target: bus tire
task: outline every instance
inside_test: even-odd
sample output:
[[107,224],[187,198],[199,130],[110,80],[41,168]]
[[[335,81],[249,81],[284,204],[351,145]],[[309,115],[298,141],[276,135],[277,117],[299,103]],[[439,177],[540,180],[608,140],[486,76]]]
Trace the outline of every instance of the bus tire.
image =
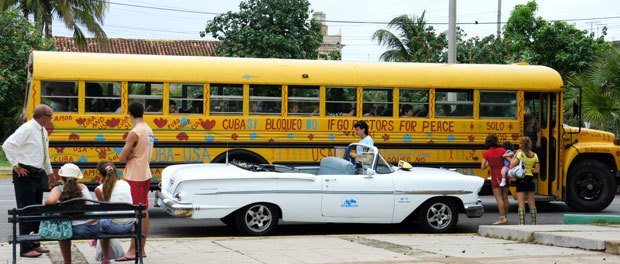
[[573,210],[581,212],[598,212],[606,208],[613,200],[615,196],[616,181],[609,168],[603,163],[599,161],[590,159],[586,159],[579,162],[570,169],[567,181],[567,193],[566,204]]
[[[232,149],[228,151],[228,161],[233,163],[233,161],[246,163],[251,164],[268,164],[267,160],[260,155],[254,152],[248,150],[240,149]],[[210,162],[213,163],[226,163],[226,157],[227,153],[225,152],[219,155]]]

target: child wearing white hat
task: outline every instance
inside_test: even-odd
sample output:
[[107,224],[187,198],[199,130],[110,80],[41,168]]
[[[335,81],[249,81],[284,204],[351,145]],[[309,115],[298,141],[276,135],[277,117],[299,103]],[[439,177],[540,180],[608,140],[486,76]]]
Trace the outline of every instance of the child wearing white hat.
[[[77,182],[77,180],[83,178],[83,174],[78,166],[72,163],[67,163],[62,166],[58,172],[62,185],[54,187],[50,192],[50,194],[43,204],[50,205],[63,201],[78,198],[93,199],[87,187],[83,184]],[[99,232],[99,225],[96,219],[78,220],[72,221],[73,232],[73,236],[91,235]],[[61,240],[59,243],[64,263],[71,263],[71,240]]]

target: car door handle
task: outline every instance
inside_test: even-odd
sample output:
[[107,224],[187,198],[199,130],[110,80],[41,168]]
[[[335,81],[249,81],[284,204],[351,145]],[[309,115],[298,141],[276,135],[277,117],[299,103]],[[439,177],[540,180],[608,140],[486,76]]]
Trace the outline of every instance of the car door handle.
[[325,182],[334,182],[337,180],[335,179],[325,179]]

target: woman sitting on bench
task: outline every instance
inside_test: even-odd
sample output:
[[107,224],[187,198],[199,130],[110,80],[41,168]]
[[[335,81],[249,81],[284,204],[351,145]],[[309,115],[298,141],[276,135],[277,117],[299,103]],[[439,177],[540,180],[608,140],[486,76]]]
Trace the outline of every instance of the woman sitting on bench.
[[[67,163],[61,167],[58,173],[61,179],[62,185],[54,187],[51,191],[48,197],[44,202],[45,205],[52,205],[62,201],[66,201],[71,199],[78,198],[93,199],[87,187],[83,184],[77,183],[77,179],[82,179],[83,175],[78,166],[72,163]],[[72,221],[73,235],[75,237],[91,235],[95,234],[99,232],[99,225],[97,220],[94,219],[90,220],[80,220]],[[59,243],[64,263],[71,263],[71,240],[61,240]]]
[[[95,188],[95,193],[99,201],[112,202],[120,202],[125,203],[132,200],[132,198],[129,184],[123,180],[117,180],[117,172],[113,163],[106,161],[102,161],[97,164],[97,170],[101,177],[101,184]],[[132,217],[127,219],[101,219],[100,222],[101,229],[104,233],[113,234],[117,234],[130,233],[136,220]],[[102,263],[109,263],[110,243],[110,239],[101,239]]]

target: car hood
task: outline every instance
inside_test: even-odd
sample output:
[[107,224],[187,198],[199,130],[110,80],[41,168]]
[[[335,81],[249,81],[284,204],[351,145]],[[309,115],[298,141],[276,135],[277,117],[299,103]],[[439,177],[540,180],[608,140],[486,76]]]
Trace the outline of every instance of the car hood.
[[408,191],[442,190],[452,190],[478,193],[484,184],[484,179],[478,176],[461,174],[461,173],[445,169],[420,167],[416,167],[408,171],[400,169],[396,171],[395,184],[397,190]]

